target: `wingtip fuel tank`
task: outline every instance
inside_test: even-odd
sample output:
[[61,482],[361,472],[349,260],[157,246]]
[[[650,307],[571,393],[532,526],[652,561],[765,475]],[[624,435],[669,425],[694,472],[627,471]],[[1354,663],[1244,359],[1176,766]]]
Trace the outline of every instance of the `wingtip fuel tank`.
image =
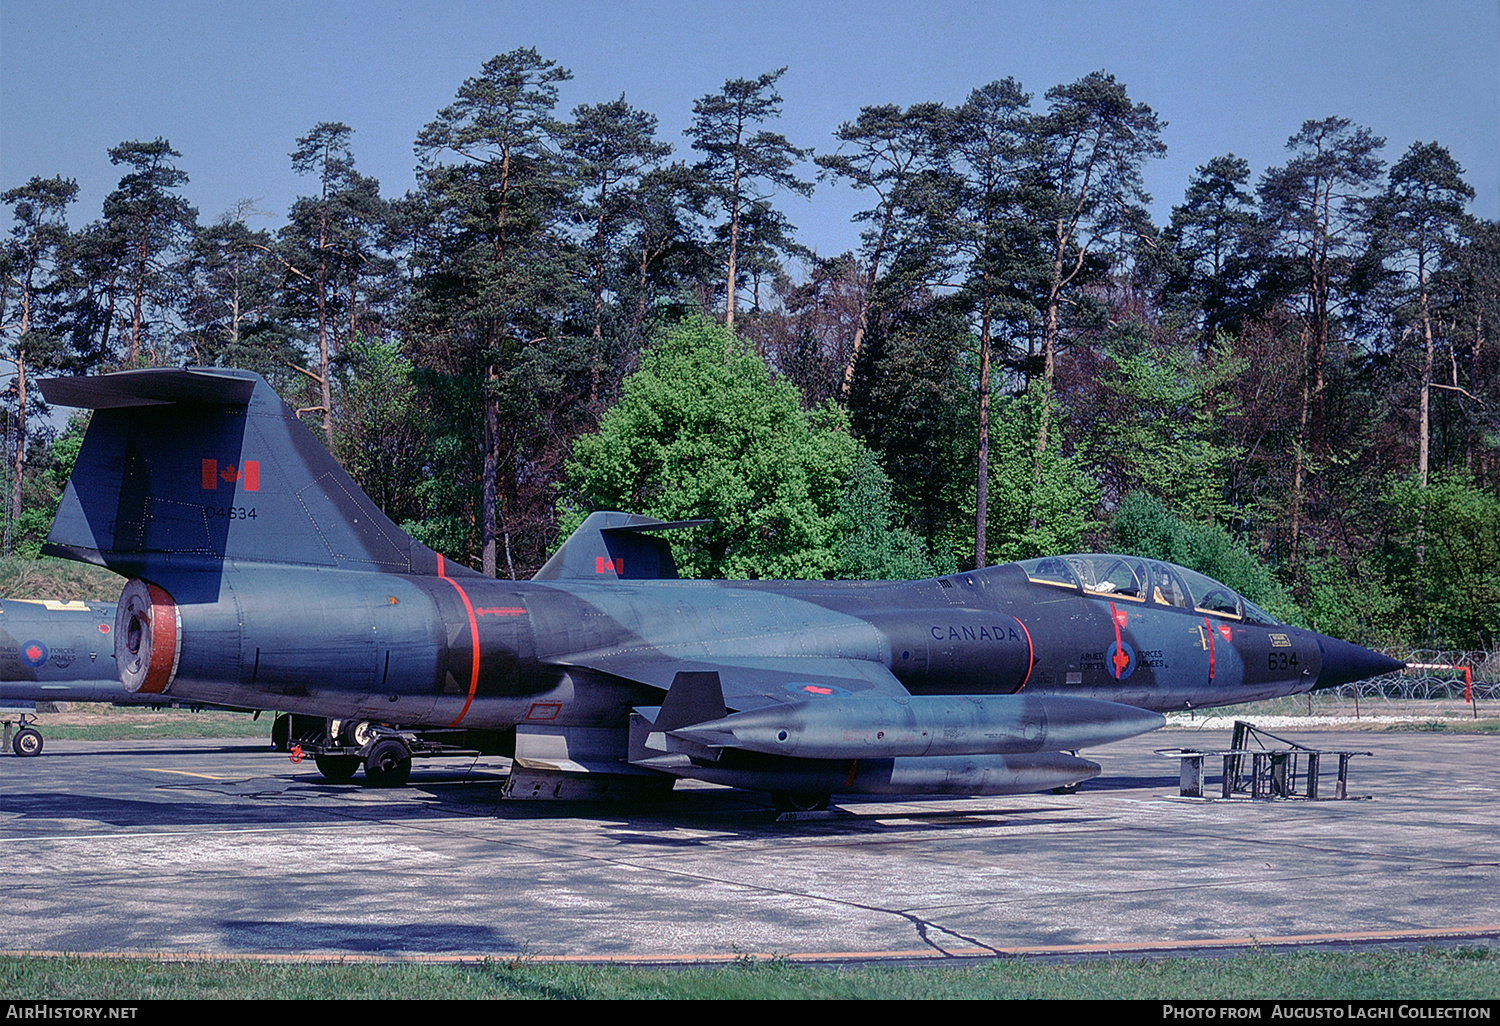
[[850,697],[764,707],[669,731],[674,736],[714,748],[739,748],[765,754],[804,759],[838,759],[1029,754],[1046,751],[1071,751],[1103,745],[1163,727],[1163,715],[1134,707],[1091,699],[1013,694],[993,696],[928,695],[904,697]]

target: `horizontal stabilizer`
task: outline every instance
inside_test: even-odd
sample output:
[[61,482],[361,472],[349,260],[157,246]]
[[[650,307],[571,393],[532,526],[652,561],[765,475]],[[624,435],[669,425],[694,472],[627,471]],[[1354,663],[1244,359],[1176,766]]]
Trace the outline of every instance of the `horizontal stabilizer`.
[[245,406],[250,401],[255,385],[254,378],[238,376],[215,370],[165,369],[141,369],[106,375],[43,379],[40,384],[45,398],[49,404],[99,410],[186,402]]

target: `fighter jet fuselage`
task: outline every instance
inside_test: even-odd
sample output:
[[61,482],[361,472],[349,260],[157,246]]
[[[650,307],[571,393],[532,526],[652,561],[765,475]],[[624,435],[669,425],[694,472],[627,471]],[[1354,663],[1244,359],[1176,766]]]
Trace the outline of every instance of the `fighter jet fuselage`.
[[[689,777],[786,793],[1008,793],[1077,783],[1099,767],[1068,753],[1155,728],[1162,710],[1227,704],[1310,690],[1391,670],[1401,664],[1364,649],[1279,623],[1219,582],[1159,561],[1112,555],[1054,556],[914,582],[679,581],[664,531],[695,527],[616,512],[592,513],[530,582],[491,580],[426,549],[384,517],[265,382],[248,372],[157,370],[42,382],[49,403],[96,408],[45,551],[110,567],[127,578],[113,629],[119,675],[128,690],[201,702],[413,727],[515,730],[516,780],[538,795],[563,795],[569,776]],[[375,744],[365,767],[407,763],[410,754]]]
[[[682,668],[709,668],[732,660],[845,661],[883,666],[911,695],[1045,693],[1117,702],[1158,711],[1230,704],[1310,691],[1320,682],[1323,660],[1317,634],[1280,624],[1248,622],[1121,596],[1094,595],[1032,580],[1018,563],[913,583],[704,581],[514,582],[471,577],[379,575],[333,570],[276,570],[223,577],[217,602],[171,606],[170,616],[180,621],[180,640],[136,666],[142,688],[153,660],[176,696],[208,703],[245,705],[248,693],[277,708],[335,716],[504,729],[542,714],[559,723],[587,722],[650,698],[651,688],[667,689]],[[608,681],[611,701],[579,704],[579,681]]]

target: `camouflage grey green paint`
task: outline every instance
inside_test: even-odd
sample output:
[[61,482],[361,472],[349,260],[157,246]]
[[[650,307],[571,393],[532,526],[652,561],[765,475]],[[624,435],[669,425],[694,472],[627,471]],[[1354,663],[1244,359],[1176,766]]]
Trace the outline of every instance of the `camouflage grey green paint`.
[[1099,768],[1066,752],[1154,728],[1163,710],[1229,704],[1332,686],[1401,666],[1377,653],[1276,622],[1220,584],[1168,564],[1117,556],[1052,557],[918,582],[679,581],[662,530],[693,527],[610,511],[592,514],[531,582],[493,580],[449,562],[406,535],[379,511],[264,381],[247,371],[149,370],[42,382],[48,402],[97,410],[44,551],[106,566],[129,578],[116,614],[117,663],[126,688],[201,702],[397,724],[515,731],[515,756],[542,797],[547,779],[612,779],[689,777],[784,793],[1005,793],[1074,784]]
[[113,627],[116,611],[115,604],[8,599],[0,601],[0,703],[33,703],[39,701],[127,701],[133,697],[120,682],[115,665]]

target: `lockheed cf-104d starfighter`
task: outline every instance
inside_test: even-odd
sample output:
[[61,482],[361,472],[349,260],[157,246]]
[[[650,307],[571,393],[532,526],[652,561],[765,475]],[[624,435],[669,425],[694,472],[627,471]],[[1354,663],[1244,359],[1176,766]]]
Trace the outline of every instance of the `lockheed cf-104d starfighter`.
[[[0,709],[33,710],[37,702],[63,702],[68,701],[161,704],[169,700],[159,696],[136,696],[127,691],[119,681],[114,662],[114,640],[111,633],[116,611],[114,604],[67,601],[5,599],[0,602]],[[9,738],[14,755],[35,756],[42,752],[44,737],[22,710],[19,728]]]
[[[254,707],[403,727],[502,731],[514,747],[510,797],[595,796],[689,778],[772,792],[783,805],[820,805],[832,794],[1004,794],[1070,786],[1100,771],[1075,752],[1161,726],[1161,710],[1226,704],[1314,690],[1389,671],[1402,665],[1374,652],[1278,622],[1226,587],[1177,566],[1125,556],[1061,555],[926,580],[891,582],[679,580],[663,531],[690,526],[615,512],[593,513],[530,581],[494,580],[448,560],[407,536],[378,509],[264,381],[248,371],[139,370],[42,382],[49,403],[96,409],[44,551],[103,565],[129,578],[117,605],[115,658],[126,688],[211,704]],[[399,734],[379,730],[342,765],[381,783],[406,779],[411,753]]]
[[180,701],[173,695],[127,690],[116,671],[114,626],[117,609],[116,603],[11,598],[0,600],[0,710],[17,710],[20,727],[8,737],[14,755],[35,756],[42,753],[45,740],[29,712],[50,704],[77,703],[149,707],[183,705],[196,708],[202,703]]

